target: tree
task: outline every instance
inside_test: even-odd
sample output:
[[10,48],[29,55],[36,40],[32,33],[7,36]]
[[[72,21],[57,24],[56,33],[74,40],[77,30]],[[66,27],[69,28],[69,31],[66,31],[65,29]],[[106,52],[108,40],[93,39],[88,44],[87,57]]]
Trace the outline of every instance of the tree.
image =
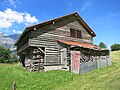
[[10,55],[10,50],[0,46],[0,63],[5,63],[9,61]]
[[111,47],[111,51],[113,51],[120,50],[120,44],[113,44]]
[[100,44],[98,46],[102,48],[107,48],[107,45],[104,44],[104,42],[100,42]]
[[12,52],[8,49],[0,46],[0,63],[12,63],[20,61],[19,60],[19,57],[18,59],[17,55],[10,53]]
[[11,56],[9,60],[9,63],[15,63],[19,62],[19,59],[17,55],[13,54],[11,54]]

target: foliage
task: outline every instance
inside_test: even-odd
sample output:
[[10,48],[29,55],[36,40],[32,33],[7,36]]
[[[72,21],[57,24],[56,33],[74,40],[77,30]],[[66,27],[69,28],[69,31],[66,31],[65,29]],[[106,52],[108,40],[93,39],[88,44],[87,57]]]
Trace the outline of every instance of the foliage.
[[97,46],[95,43],[94,46]]
[[10,50],[0,46],[0,63],[4,63],[9,62],[10,54]]
[[120,44],[113,44],[111,47],[111,51],[113,51],[120,50]]
[[102,48],[107,48],[107,45],[104,44],[104,42],[100,42],[100,44],[98,46]]
[[10,63],[15,63],[19,62],[19,59],[17,55],[13,54],[11,54],[11,56],[9,60]]
[[12,54],[10,50],[6,48],[0,46],[0,63],[11,63],[18,62],[19,59],[18,58],[15,54]]
[[101,68],[103,69],[98,69],[88,73],[81,75],[74,74],[67,71],[60,71],[62,70],[44,72],[30,72],[25,69],[22,67],[16,64],[0,64],[0,90],[10,90],[12,87],[13,82],[15,81],[17,86],[17,90],[120,90],[120,56],[120,51],[113,51],[115,52],[111,52],[111,59],[113,63],[113,65],[109,67]]

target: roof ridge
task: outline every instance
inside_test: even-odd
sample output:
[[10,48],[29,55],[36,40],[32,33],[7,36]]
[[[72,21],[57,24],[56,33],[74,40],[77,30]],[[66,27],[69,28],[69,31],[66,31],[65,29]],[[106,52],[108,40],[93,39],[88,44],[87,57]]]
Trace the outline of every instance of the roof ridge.
[[25,27],[28,29],[30,29],[31,28],[39,25],[42,24],[52,21],[56,21],[55,20],[63,18],[71,15],[78,14],[77,12],[73,12],[73,13],[62,16],[55,18],[45,21],[39,23],[31,26]]

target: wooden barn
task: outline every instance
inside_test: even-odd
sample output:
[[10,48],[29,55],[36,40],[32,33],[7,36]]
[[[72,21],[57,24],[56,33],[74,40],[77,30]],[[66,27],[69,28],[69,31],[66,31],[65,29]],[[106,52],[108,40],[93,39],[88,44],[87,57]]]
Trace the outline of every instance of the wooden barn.
[[[88,72],[83,70],[85,68],[87,68],[85,63],[90,62],[96,61],[96,63],[98,63],[97,61],[100,61],[103,57],[105,61],[107,60],[110,61],[109,58],[109,50],[105,49],[104,50],[98,47],[93,45],[93,37],[97,36],[96,35],[93,31],[85,22],[79,15],[76,11],[75,13],[74,13],[64,16],[51,20],[39,24],[33,25],[35,26],[26,27],[26,28],[20,37],[17,41],[15,45],[17,46],[17,54],[19,55],[22,65],[31,71],[42,71],[53,70],[57,69],[70,70],[76,73],[81,73]],[[90,71],[95,68],[93,64],[90,64],[88,68],[92,67],[89,71]],[[100,66],[101,65],[97,64],[96,65],[100,67]],[[109,62],[106,62],[107,63],[109,64]],[[84,66],[83,64],[84,62]]]

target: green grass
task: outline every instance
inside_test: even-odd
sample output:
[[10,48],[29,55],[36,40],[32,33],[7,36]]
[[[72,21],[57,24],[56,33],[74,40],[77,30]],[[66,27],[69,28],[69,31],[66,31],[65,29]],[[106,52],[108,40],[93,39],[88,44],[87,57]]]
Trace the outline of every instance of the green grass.
[[57,71],[39,72],[30,72],[26,70],[20,66],[16,64],[0,64],[0,90],[10,90],[12,89],[12,85],[14,81],[16,82],[17,86],[17,90],[120,90],[120,51],[113,51],[115,52],[111,52],[111,58],[113,65],[111,66],[100,69],[94,70],[91,72],[81,75],[74,74],[67,71],[63,71],[57,70]]
[[55,88],[60,85],[62,85],[67,82],[69,82],[71,78],[71,74],[69,72],[61,71],[56,71],[40,72],[30,72],[17,65],[1,64],[0,67],[0,90],[10,90],[12,87],[13,82],[15,81],[17,85],[17,90],[48,90],[52,89],[51,90]]

